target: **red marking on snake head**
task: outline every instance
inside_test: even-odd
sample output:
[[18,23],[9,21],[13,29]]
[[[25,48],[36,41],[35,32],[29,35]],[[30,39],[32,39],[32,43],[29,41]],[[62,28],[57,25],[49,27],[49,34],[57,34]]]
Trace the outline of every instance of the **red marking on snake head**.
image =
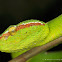
[[[16,27],[16,31],[21,30],[19,29],[27,28],[31,26],[35,26],[42,25],[46,25],[40,22],[29,22],[31,23],[27,23],[23,25],[23,24],[20,25]],[[10,36],[10,33],[8,32],[4,34],[0,37],[1,40],[2,37],[6,37]]]
[[20,25],[16,27],[16,31],[20,30],[21,29],[26,28],[32,26],[44,25],[46,24],[42,24],[38,22],[34,23],[36,22],[31,22],[33,23],[28,23],[24,25]]

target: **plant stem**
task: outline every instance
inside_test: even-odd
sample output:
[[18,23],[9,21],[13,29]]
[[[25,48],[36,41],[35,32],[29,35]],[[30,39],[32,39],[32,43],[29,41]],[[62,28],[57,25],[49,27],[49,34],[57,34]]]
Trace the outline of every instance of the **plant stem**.
[[33,56],[37,55],[38,53],[43,52],[53,47],[58,45],[58,44],[62,43],[62,37],[58,38],[57,39],[50,42],[42,46],[37,47],[33,48],[30,50],[24,53],[13,59],[7,62],[25,62],[30,58]]

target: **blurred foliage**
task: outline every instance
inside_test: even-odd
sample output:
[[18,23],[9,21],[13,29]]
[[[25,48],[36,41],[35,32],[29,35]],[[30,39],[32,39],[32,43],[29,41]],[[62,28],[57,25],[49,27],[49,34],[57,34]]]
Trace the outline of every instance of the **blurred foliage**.
[[56,51],[54,52],[46,52],[40,53],[37,55],[29,59],[27,62],[62,62],[62,54],[61,56],[62,52],[62,51]]

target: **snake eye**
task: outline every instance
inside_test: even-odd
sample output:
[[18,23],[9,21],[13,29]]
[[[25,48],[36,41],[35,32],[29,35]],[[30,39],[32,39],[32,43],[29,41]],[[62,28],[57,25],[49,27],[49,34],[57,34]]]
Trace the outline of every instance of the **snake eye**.
[[14,26],[13,26],[9,28],[9,32],[11,35],[15,35],[16,31],[16,27]]

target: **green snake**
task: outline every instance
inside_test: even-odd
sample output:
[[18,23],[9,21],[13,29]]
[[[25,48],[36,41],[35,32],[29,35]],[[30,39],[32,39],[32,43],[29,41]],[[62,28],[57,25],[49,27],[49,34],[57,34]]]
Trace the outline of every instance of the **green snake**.
[[1,52],[14,53],[20,52],[20,54],[21,54],[31,49],[31,48],[43,45],[61,36],[62,36],[62,14],[60,15],[56,18],[46,23],[42,21],[36,20],[33,19],[24,21],[19,23],[20,24],[14,25],[12,25],[7,28],[0,36],[0,50]]

